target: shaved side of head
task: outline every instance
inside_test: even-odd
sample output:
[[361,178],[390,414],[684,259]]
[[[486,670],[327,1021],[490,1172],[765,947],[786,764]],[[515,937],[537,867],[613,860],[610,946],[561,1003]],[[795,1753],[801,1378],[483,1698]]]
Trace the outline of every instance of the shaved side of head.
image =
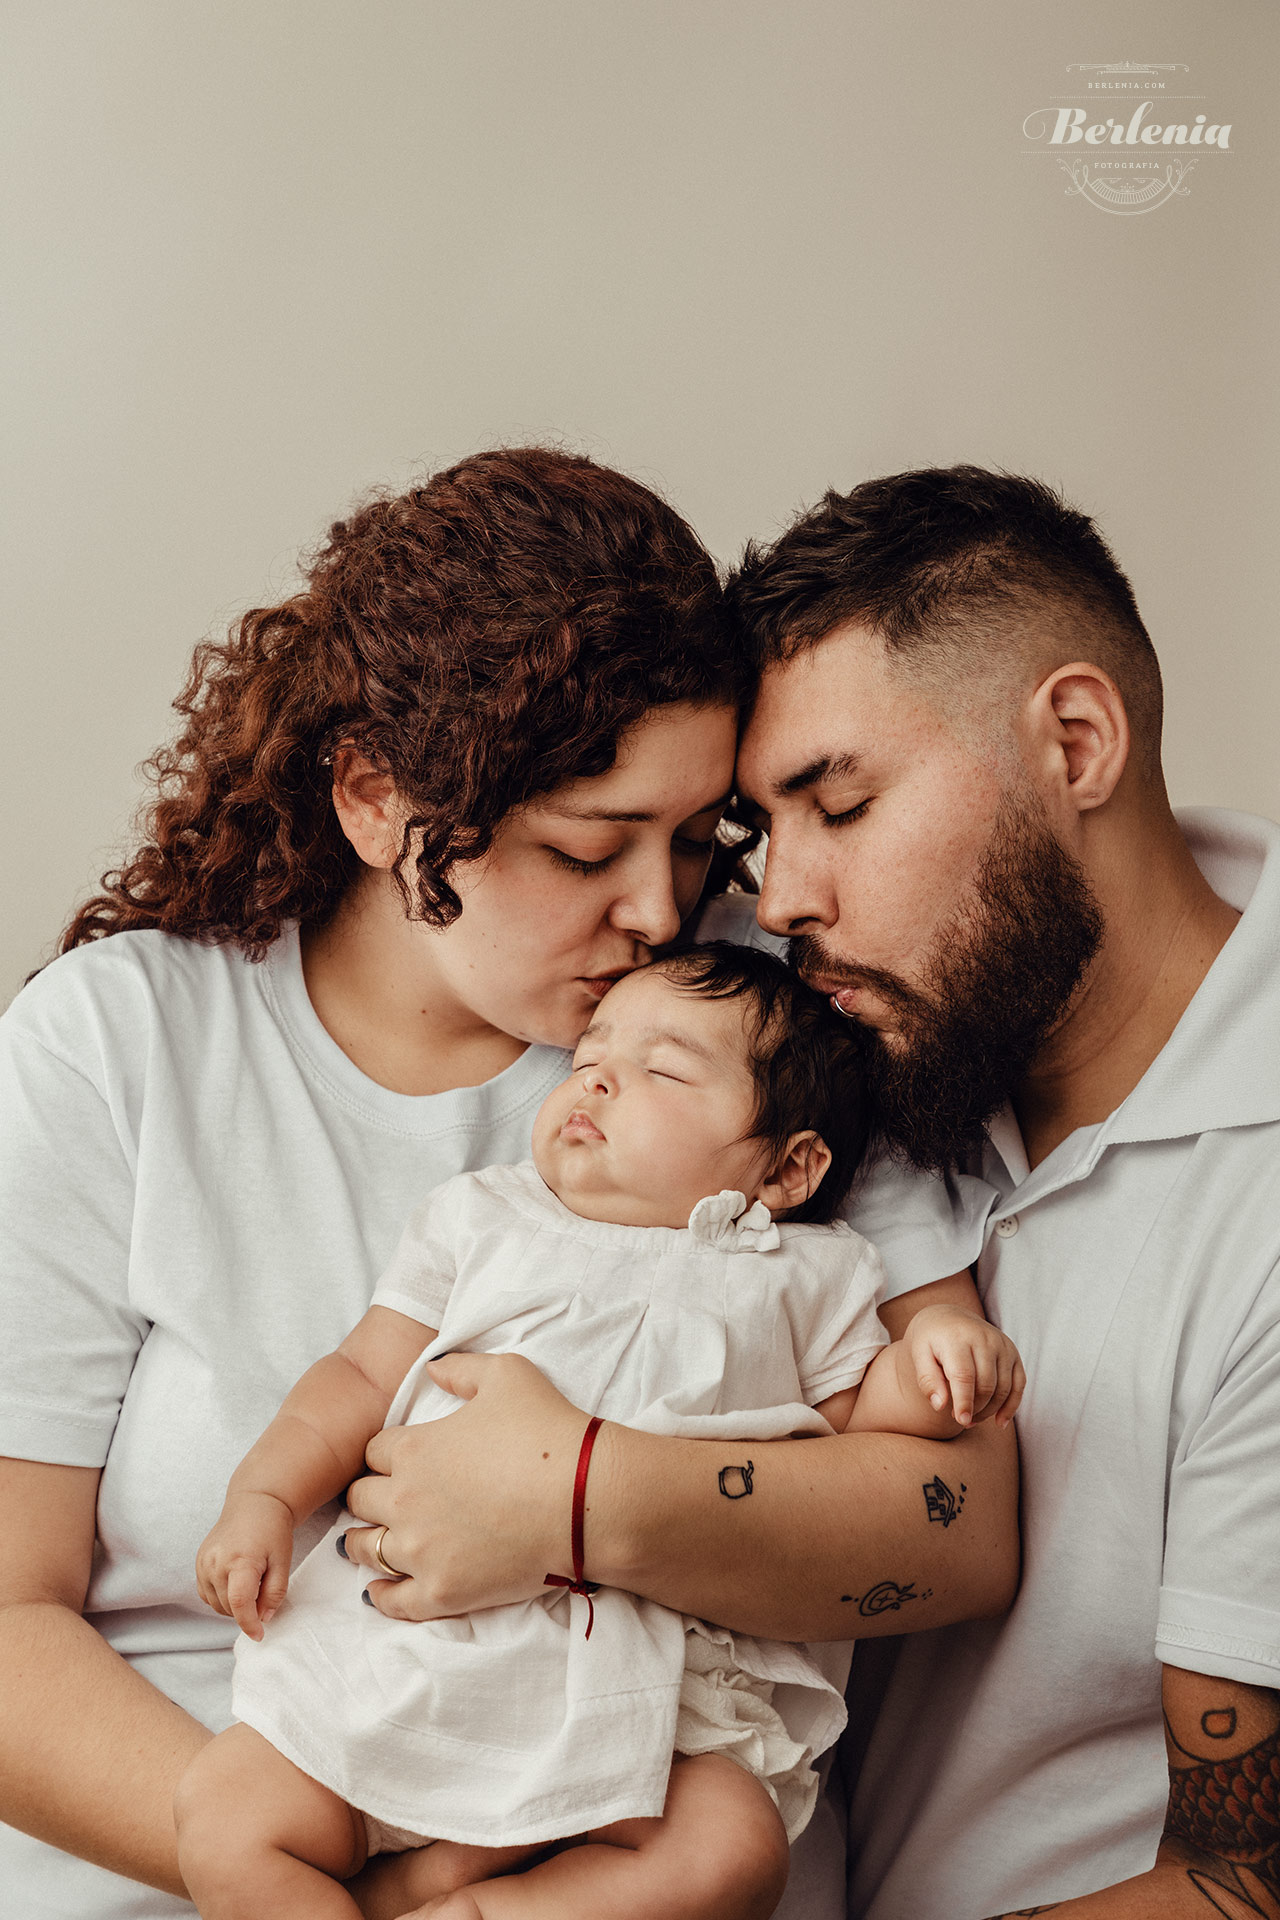
[[977,726],[998,738],[1022,702],[1052,671],[1073,661],[1090,662],[1113,679],[1124,701],[1134,745],[1133,763],[1142,778],[1159,785],[1163,700],[1159,666],[1130,585],[1092,520],[1039,480],[964,465],[903,473],[866,482],[846,495],[830,492],[766,550],[750,543],[730,587],[730,602],[758,672],[793,657],[845,625],[863,628],[881,640],[890,661],[960,725]]

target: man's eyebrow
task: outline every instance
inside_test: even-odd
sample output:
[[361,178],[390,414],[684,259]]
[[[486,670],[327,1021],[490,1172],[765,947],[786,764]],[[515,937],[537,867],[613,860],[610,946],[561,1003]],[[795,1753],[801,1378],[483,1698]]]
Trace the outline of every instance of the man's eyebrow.
[[[654,821],[658,816],[652,810],[636,811],[603,807],[582,807],[570,805],[547,806],[546,812],[554,817],[588,821],[600,821],[624,823],[646,823]],[[688,817],[696,818],[704,813],[723,810],[732,796],[727,793],[695,809]]]
[[780,795],[793,795],[823,781],[834,782],[849,777],[858,771],[861,757],[854,751],[835,755],[824,755],[812,761],[777,785],[776,790]]

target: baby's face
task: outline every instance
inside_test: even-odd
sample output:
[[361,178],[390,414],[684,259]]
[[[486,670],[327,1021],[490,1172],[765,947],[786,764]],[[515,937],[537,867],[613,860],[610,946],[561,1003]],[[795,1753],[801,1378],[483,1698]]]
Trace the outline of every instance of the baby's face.
[[768,1149],[746,1137],[755,1107],[746,1025],[751,1003],[746,997],[715,1001],[676,986],[655,967],[632,972],[607,993],[576,1049],[573,1075],[546,1098],[533,1127],[533,1158],[544,1181],[568,1208],[585,1218],[631,1225],[684,1227],[697,1200],[725,1189],[741,1190],[750,1202],[770,1171]]

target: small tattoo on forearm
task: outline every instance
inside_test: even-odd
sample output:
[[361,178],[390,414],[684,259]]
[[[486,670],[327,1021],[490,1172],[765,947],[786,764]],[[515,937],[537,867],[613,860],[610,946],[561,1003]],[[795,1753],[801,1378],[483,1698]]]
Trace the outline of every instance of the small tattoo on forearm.
[[[862,1617],[873,1618],[890,1611],[899,1611],[904,1604],[910,1601],[930,1599],[933,1589],[927,1589],[922,1593],[916,1593],[914,1582],[902,1584],[886,1579],[874,1586],[857,1600],[858,1611]],[[854,1596],[846,1594],[841,1596],[842,1603],[853,1602]]]
[[931,1481],[922,1485],[929,1522],[940,1522],[945,1531],[959,1517],[964,1505],[964,1498],[968,1488],[961,1482],[958,1496],[937,1475]]
[[734,1500],[750,1496],[753,1491],[753,1462],[749,1460],[743,1465],[727,1465],[718,1472],[718,1484],[720,1493],[726,1498]]

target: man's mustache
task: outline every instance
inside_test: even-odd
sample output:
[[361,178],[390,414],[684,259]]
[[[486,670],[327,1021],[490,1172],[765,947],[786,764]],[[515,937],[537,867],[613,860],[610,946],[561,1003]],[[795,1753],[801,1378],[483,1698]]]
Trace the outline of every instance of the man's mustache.
[[827,992],[845,987],[869,990],[897,1011],[905,1013],[917,1012],[928,1006],[927,999],[890,972],[856,965],[830,954],[814,935],[793,937],[789,949],[789,962],[809,984],[819,979]]

